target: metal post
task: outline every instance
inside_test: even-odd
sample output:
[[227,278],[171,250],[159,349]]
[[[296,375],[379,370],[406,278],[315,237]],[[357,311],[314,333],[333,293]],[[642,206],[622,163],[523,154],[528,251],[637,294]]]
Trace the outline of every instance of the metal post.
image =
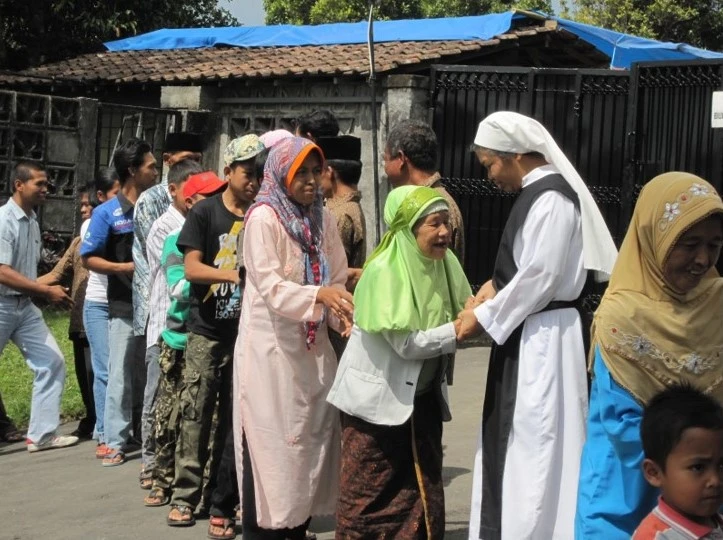
[[371,98],[372,145],[373,153],[374,195],[374,199],[376,211],[375,228],[375,245],[379,244],[381,237],[381,220],[382,212],[380,198],[379,169],[378,131],[377,112],[376,89],[376,75],[374,55],[373,14],[375,0],[369,0],[368,39],[369,60],[370,66],[369,79]]

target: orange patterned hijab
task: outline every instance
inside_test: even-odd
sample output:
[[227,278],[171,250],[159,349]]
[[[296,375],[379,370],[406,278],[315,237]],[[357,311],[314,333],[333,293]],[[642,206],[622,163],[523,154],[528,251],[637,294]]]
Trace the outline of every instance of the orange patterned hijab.
[[605,294],[593,321],[592,338],[613,378],[643,404],[668,385],[679,382],[687,382],[716,397],[723,403],[723,281],[713,266],[696,288],[686,294],[673,290],[663,277],[664,263],[678,240],[688,229],[713,214],[723,214],[723,202],[713,186],[695,175],[682,172],[670,172],[654,178],[642,190]]

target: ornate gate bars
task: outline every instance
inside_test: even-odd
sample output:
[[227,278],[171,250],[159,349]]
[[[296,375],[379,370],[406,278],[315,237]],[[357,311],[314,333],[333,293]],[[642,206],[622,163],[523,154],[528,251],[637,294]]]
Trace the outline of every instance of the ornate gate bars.
[[506,68],[483,66],[434,66],[429,114],[440,144],[440,169],[446,185],[459,204],[465,219],[467,242],[465,268],[473,284],[478,286],[491,276],[498,243],[514,198],[500,191],[484,177],[484,172],[469,149],[479,120],[497,110],[512,110],[535,117],[547,127],[585,180],[599,205],[616,242],[622,242],[639,189],[646,181],[664,170],[687,170],[702,175],[721,189],[723,169],[723,133],[710,128],[711,92],[721,87],[722,61],[698,61],[672,64],[640,64],[630,71],[568,69]]

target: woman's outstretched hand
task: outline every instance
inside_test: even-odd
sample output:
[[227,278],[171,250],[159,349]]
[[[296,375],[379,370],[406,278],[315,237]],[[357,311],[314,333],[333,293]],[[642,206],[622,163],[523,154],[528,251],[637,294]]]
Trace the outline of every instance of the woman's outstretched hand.
[[343,338],[347,339],[350,337],[353,325],[352,321],[348,319],[341,319],[340,321],[341,325],[342,325],[340,334]]
[[353,319],[353,296],[348,291],[333,287],[321,287],[317,293],[316,302],[321,303],[329,309],[345,326],[349,325],[349,333],[351,330],[351,326]]

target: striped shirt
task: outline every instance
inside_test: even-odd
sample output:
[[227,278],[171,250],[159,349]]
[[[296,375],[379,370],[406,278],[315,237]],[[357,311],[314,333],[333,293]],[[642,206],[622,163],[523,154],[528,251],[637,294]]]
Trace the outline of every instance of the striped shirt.
[[172,201],[168,189],[165,177],[161,184],[156,185],[141,193],[136,202],[134,218],[133,260],[135,265],[132,284],[133,310],[133,329],[136,336],[145,335],[149,312],[149,300],[151,288],[150,272],[146,255],[146,242],[152,225],[168,208]]
[[148,325],[146,332],[146,341],[148,347],[156,345],[161,333],[165,327],[167,312],[170,302],[168,291],[168,285],[165,273],[161,268],[161,261],[165,239],[174,231],[183,226],[185,218],[172,204],[164,214],[154,222],[147,237],[146,252],[149,270],[149,278],[151,283]]
[[[38,221],[34,210],[28,216],[23,209],[11,198],[4,205],[0,206],[0,263],[8,266],[25,277],[33,281],[37,280],[37,268],[41,247],[41,239]],[[0,285],[0,296],[17,296],[22,294],[18,291],[6,286]]]
[[632,540],[723,540],[723,516],[719,515],[713,516],[716,526],[712,527],[694,522],[683,515],[665,503],[661,497],[656,507],[641,523],[633,534]]

